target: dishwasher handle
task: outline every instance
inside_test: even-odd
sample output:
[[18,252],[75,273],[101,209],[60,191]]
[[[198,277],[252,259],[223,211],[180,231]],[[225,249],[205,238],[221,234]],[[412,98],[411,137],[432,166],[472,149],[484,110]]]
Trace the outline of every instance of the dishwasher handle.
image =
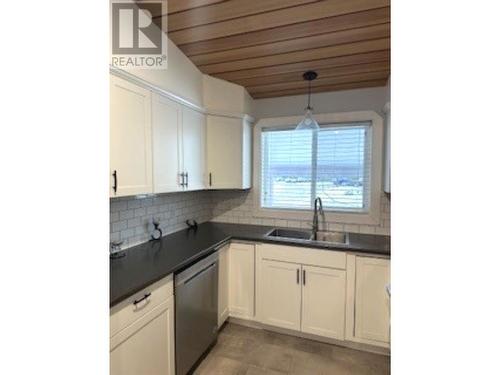
[[201,274],[205,272],[216,265],[216,262],[215,262],[213,263],[212,263],[208,266],[197,272],[191,276],[186,279],[181,281],[180,283],[184,285],[188,284],[189,282]]
[[218,252],[214,252],[214,253],[199,261],[190,267],[176,275],[175,276],[175,286],[177,287],[185,284],[195,277],[209,269],[218,263],[218,259],[219,255]]

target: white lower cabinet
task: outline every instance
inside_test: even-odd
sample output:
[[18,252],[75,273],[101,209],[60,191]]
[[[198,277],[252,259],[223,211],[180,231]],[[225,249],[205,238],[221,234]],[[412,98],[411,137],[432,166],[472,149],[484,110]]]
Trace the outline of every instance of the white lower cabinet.
[[348,256],[348,288],[347,286],[348,297],[347,303],[348,319],[346,325],[347,335],[350,340],[378,346],[389,347],[390,339],[390,300],[386,288],[390,283],[390,259],[350,255]]
[[260,320],[262,323],[288,329],[296,330],[300,330],[301,322],[301,291],[300,276],[301,266],[297,264],[268,260],[263,259],[260,264],[260,271],[259,282],[261,286],[258,300]]
[[312,334],[342,340],[344,339],[345,321],[346,272],[342,270],[328,268],[302,265],[302,316],[301,331]]
[[229,312],[231,316],[244,319],[254,319],[255,313],[255,247],[253,244],[231,243],[229,250]]
[[224,322],[225,322],[229,315],[229,286],[228,282],[229,274],[229,244],[219,249],[219,269],[218,292],[218,326],[221,327]]
[[[345,323],[345,297],[346,275],[345,270],[287,262],[287,257],[283,254],[283,260],[266,259],[266,255],[273,258],[281,256],[277,250],[282,250],[283,246],[277,247],[270,245],[260,245],[258,255],[258,263],[257,316],[260,322],[269,325],[321,336],[343,340]],[[320,263],[325,260],[321,251],[313,250],[312,254],[304,252],[304,260]]]
[[[167,375],[175,375],[175,346],[174,323],[174,297],[172,293],[173,288],[171,275],[162,281],[156,283],[116,306],[112,308],[110,320],[111,335],[110,342],[110,375],[160,374]],[[168,298],[164,297],[169,294]]]

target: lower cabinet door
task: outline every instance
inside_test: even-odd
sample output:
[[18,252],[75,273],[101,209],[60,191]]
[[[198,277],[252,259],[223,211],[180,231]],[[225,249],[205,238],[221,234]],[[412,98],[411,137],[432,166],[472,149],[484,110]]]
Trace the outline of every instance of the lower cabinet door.
[[219,250],[219,273],[218,288],[219,286],[218,295],[218,326],[221,327],[229,315],[229,287],[228,283],[229,273],[229,244]]
[[386,291],[386,287],[390,282],[390,261],[386,259],[382,259],[366,257],[356,257],[355,312],[355,324],[354,334],[356,338],[384,343],[389,343],[390,319],[390,301]]
[[110,375],[137,375],[141,374],[162,375],[175,375],[174,330],[174,298],[172,295],[169,300],[155,308],[150,312],[119,332],[111,338],[110,367]]
[[260,315],[261,323],[294,330],[300,330],[301,310],[301,265],[297,264],[267,260],[262,260],[261,265],[261,279],[258,281],[261,283],[259,300],[261,317]]
[[251,244],[231,243],[229,250],[229,312],[232,317],[247,319],[254,319],[255,311],[255,246]]
[[302,265],[302,318],[301,331],[307,333],[343,340],[344,340],[345,320],[346,275],[345,271],[342,270]]

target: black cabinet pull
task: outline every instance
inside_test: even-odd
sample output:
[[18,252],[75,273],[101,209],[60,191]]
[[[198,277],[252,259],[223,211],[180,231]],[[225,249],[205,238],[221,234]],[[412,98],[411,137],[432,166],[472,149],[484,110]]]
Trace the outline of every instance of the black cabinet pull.
[[134,301],[133,304],[136,305],[143,301],[152,295],[150,294],[152,293],[148,293],[146,294],[141,298],[137,300]]
[[212,173],[209,173],[209,186],[212,186]]
[[188,172],[185,173],[186,181],[186,185],[184,186],[188,187],[189,183],[188,176]]
[[185,178],[184,173],[179,173],[179,175],[181,178],[180,186],[185,186],[184,179]]
[[299,269],[295,270],[297,271],[296,274],[296,280],[297,284],[299,284],[299,280],[300,274],[299,273]]
[[117,176],[117,172],[118,171],[114,170],[112,176],[113,174],[114,181],[113,190],[116,195],[118,183]]
[[306,285],[306,272],[307,271],[303,270],[303,285]]

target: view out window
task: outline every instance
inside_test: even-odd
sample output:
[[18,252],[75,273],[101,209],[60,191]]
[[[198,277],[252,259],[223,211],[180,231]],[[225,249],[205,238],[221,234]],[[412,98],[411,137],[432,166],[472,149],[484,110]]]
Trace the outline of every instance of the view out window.
[[261,147],[262,162],[261,169],[261,207],[275,209],[311,210],[315,197],[321,197],[324,210],[355,212],[369,212],[371,154],[371,122],[357,122],[357,123],[322,125],[318,132],[304,131],[296,131],[292,128],[283,128],[263,129]]

